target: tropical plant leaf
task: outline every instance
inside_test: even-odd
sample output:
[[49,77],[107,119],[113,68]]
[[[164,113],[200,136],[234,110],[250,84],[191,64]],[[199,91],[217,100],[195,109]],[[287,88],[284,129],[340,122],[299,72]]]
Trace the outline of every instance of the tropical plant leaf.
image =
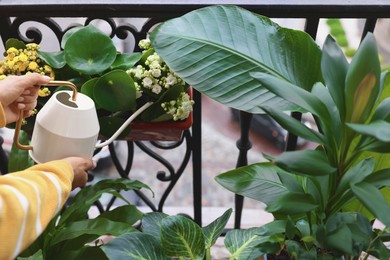
[[[8,166],[8,171],[10,172],[14,172],[24,170],[34,165],[34,162],[29,155],[29,151],[19,149],[13,142],[11,149],[9,157]],[[26,132],[24,131],[20,131],[19,138],[19,143],[24,145],[28,145],[29,143],[29,138]]]
[[338,228],[336,230],[329,234],[325,237],[325,241],[326,245],[330,248],[336,249],[346,254],[352,254],[352,235],[350,230],[346,224],[340,224]]
[[294,118],[285,114],[285,113],[281,111],[276,109],[272,109],[271,107],[262,107],[263,110],[269,115],[285,129],[290,132],[309,141],[311,141],[316,143],[323,144],[324,143],[324,139],[323,135],[315,131],[314,131]]
[[266,242],[268,237],[263,237],[256,234],[256,228],[252,228],[244,230],[232,230],[227,233],[225,237],[224,244],[226,248],[231,254],[231,259],[243,260],[250,259],[256,259],[261,256],[265,254],[265,252],[261,252],[257,247],[260,243]]
[[138,221],[142,218],[143,214],[142,212],[138,210],[136,206],[132,205],[124,205],[126,206],[121,206],[113,209],[109,211],[106,211],[102,213],[97,217],[99,218],[103,218],[107,219],[111,221],[125,223],[131,225],[135,224]]
[[155,259],[157,260],[172,259],[165,256],[162,251],[160,245],[159,241],[154,237],[148,234],[138,232],[121,235],[105,245],[104,244],[101,248],[109,259],[130,259],[128,260]]
[[278,168],[267,162],[265,163],[257,163],[232,170],[219,175],[215,177],[216,181],[225,188],[233,192],[262,202],[267,204],[277,199],[288,191],[281,181],[278,175]]
[[382,142],[389,143],[390,141],[390,123],[383,120],[379,120],[366,124],[347,124],[350,128],[359,133],[368,136],[373,137],[378,140]]
[[390,226],[390,206],[385,199],[378,189],[373,185],[368,183],[362,182],[360,183],[351,185],[351,189],[354,194],[371,213],[382,222],[385,226]]
[[141,182],[133,180],[125,179],[105,179],[91,186],[85,187],[79,191],[72,201],[68,208],[66,208],[64,212],[61,216],[59,223],[61,225],[84,219],[91,205],[104,193],[114,193],[119,190],[123,191],[130,190],[145,188],[150,190],[150,188],[145,184]]
[[310,112],[322,119],[323,121],[328,122],[330,121],[330,116],[328,111],[326,107],[322,101],[310,92],[304,89],[285,80],[266,73],[260,72],[254,72],[249,75],[261,83],[263,87],[268,89],[276,95],[293,103],[300,107],[305,111]]
[[369,117],[377,99],[380,94],[380,64],[374,35],[369,32],[364,38],[351,62],[345,81],[345,92],[346,122],[359,123],[363,123]]
[[[109,234],[114,236],[118,236],[128,232],[136,232],[137,230],[129,224],[121,222],[117,222],[104,218],[89,219],[73,222],[71,223],[54,234],[50,241],[50,245],[52,246],[63,241],[73,239],[86,234],[96,235],[96,237]],[[78,246],[82,247],[85,243],[85,241]],[[86,242],[92,242],[91,240]]]
[[161,245],[164,253],[171,257],[188,257],[191,259],[203,259],[205,252],[205,241],[204,236],[202,230],[196,223],[189,219],[183,216],[178,215],[176,216],[169,216],[163,219],[161,223]]
[[305,89],[310,90],[313,84],[321,80],[320,64],[321,52],[318,46],[309,35],[303,32],[280,27],[267,18],[250,12],[237,6],[210,6],[189,13],[181,17],[165,22],[152,31],[150,37],[153,47],[173,71],[197,90],[217,101],[231,107],[253,113],[261,113],[260,105],[278,108],[282,110],[294,108],[288,102],[275,96],[248,75],[249,72],[259,71],[266,72],[289,81]]
[[330,165],[328,160],[325,154],[322,150],[304,150],[302,151],[295,151],[285,152],[275,158],[274,163],[281,168],[294,173],[299,174],[310,176],[323,176],[328,175],[333,173],[337,170]]
[[389,122],[390,120],[390,97],[385,99],[377,106],[377,107],[375,110],[373,115],[371,119],[372,122],[379,120],[383,120],[387,122]]
[[148,234],[152,235],[154,237],[160,242],[161,227],[161,223],[164,218],[168,216],[167,214],[160,212],[151,212],[144,214],[144,215],[142,219],[141,228],[142,232]]
[[102,108],[112,112],[134,110],[136,109],[136,91],[135,87],[134,82],[130,76],[126,72],[122,70],[114,70],[105,74],[98,79],[95,84],[93,88],[93,94],[95,102]]
[[367,158],[362,160],[357,164],[348,170],[342,177],[338,185],[335,194],[335,198],[339,197],[349,188],[351,184],[355,184],[360,182],[366,177],[373,174],[371,174],[374,170],[375,164],[374,160],[371,158]]
[[116,56],[116,48],[110,37],[109,37],[93,26],[86,26],[71,33],[64,46],[64,56],[67,64],[72,68],[85,74],[90,75],[98,74],[109,68],[115,60]]
[[232,209],[227,209],[229,210],[225,211],[223,215],[218,218],[208,225],[202,228],[205,239],[205,241],[206,249],[210,248],[214,245],[216,241],[220,236],[224,230],[225,227],[231,215],[232,211]]
[[342,120],[345,115],[345,93],[344,89],[345,79],[348,69],[349,65],[342,50],[335,40],[329,35],[326,39],[323,46],[322,53],[321,67],[325,83],[337,107]]
[[296,215],[306,213],[318,208],[318,205],[311,194],[305,193],[295,193],[289,192],[276,200],[268,204],[266,208],[267,212],[280,214],[287,215]]

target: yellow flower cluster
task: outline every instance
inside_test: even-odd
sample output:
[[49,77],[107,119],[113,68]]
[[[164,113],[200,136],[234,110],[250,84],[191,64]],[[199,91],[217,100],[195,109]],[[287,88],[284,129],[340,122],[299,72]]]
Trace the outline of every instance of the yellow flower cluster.
[[[37,52],[40,47],[38,44],[32,43],[26,44],[26,49],[17,49],[13,47],[8,48],[4,55],[4,60],[0,62],[0,80],[4,78],[9,75],[22,75],[32,73],[38,73],[49,76],[54,80],[54,72],[51,67],[47,65],[44,61],[40,59]],[[46,88],[41,90],[39,93],[40,96],[46,96],[50,95],[50,91]]]

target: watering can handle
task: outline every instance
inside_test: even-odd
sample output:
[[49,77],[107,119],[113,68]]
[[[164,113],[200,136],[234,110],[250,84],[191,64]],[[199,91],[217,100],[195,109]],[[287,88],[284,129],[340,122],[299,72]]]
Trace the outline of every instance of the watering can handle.
[[[19,137],[21,129],[22,123],[22,121],[24,117],[24,112],[25,111],[21,110],[19,112],[19,116],[18,120],[16,124],[14,135],[14,143],[19,149],[24,150],[31,150],[34,148],[31,146],[27,145],[23,145],[19,143]],[[71,82],[67,81],[50,81],[49,83],[44,86],[66,86],[72,88],[73,92],[72,96],[72,100],[75,101],[77,97],[77,93],[78,93],[76,85]]]

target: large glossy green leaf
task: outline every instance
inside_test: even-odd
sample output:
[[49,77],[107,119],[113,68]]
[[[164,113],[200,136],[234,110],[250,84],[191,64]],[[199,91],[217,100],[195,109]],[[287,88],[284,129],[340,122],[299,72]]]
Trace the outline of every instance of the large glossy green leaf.
[[352,236],[351,232],[346,224],[340,224],[338,229],[333,232],[329,234],[325,237],[325,242],[328,247],[333,248],[339,250],[344,253],[348,254],[352,254]]
[[360,45],[354,57],[353,58],[346,76],[345,89],[346,121],[354,123],[363,123],[369,117],[377,99],[380,94],[380,64],[374,35],[372,33],[368,33]]
[[[29,153],[27,150],[23,150],[19,149],[13,142],[11,149],[9,157],[8,166],[8,171],[10,172],[14,172],[23,170],[34,165],[34,162],[29,155]],[[29,143],[29,138],[26,132],[24,131],[20,131],[19,139],[19,143],[24,145],[28,145]]]
[[386,200],[377,188],[373,185],[363,182],[357,184],[351,185],[351,189],[354,194],[371,213],[382,222],[385,226],[390,226],[390,206]]
[[226,172],[216,177],[215,180],[225,188],[233,192],[262,202],[267,204],[283,195],[288,191],[281,181],[278,175],[278,168],[270,163],[257,163]]
[[105,245],[104,244],[101,248],[109,259],[118,259],[139,260],[143,260],[152,259],[159,260],[172,259],[165,256],[162,251],[159,241],[154,237],[148,234],[138,232],[121,235]]
[[319,204],[315,201],[311,194],[305,193],[295,193],[289,192],[278,199],[268,204],[266,210],[271,213],[275,213],[287,215],[296,215],[306,213],[318,208]]
[[122,70],[113,70],[100,77],[96,82],[93,88],[93,92],[94,100],[100,107],[112,112],[132,110],[133,112],[136,108],[136,91],[135,87],[134,82],[130,76],[126,72]]
[[295,151],[285,152],[275,158],[274,163],[278,166],[286,170],[299,174],[310,176],[319,176],[328,175],[333,173],[337,170],[330,165],[328,160],[325,154],[322,150],[304,150],[302,151]]
[[141,57],[141,53],[118,53],[114,62],[111,66],[110,69],[118,69],[127,70],[133,67],[139,61]]
[[135,180],[123,179],[105,179],[91,186],[87,186],[80,190],[74,198],[69,206],[63,213],[60,218],[59,225],[70,223],[76,221],[85,219],[88,211],[92,204],[104,193],[111,193],[116,195],[118,190],[124,190],[122,191],[131,190],[145,188],[151,190],[147,185]]
[[99,74],[109,68],[115,60],[116,56],[116,48],[110,37],[109,37],[92,25],[88,25],[73,32],[66,41],[64,48],[64,54],[66,62],[73,69],[82,73],[89,75]]
[[378,105],[371,119],[371,121],[382,120],[389,122],[390,120],[390,98],[386,98]]
[[249,72],[260,71],[268,73],[287,80],[309,91],[314,83],[321,80],[320,64],[321,52],[319,48],[309,35],[301,31],[282,28],[267,18],[255,14],[236,6],[211,6],[188,13],[181,17],[164,22],[153,31],[150,36],[153,47],[168,65],[172,69],[182,78],[196,89],[215,100],[234,108],[255,113],[262,112],[258,105],[290,109],[292,105],[281,99],[276,97],[248,75]]
[[227,209],[229,210],[225,211],[223,215],[218,218],[208,225],[202,228],[205,239],[206,250],[207,249],[214,245],[216,241],[221,235],[231,215],[232,211],[232,209]]
[[321,68],[325,83],[337,107],[339,112],[339,116],[344,117],[345,113],[345,89],[344,91],[345,79],[349,65],[342,50],[335,40],[330,36],[328,36],[325,41],[323,46],[322,53]]
[[265,252],[261,252],[257,247],[260,243],[263,243],[267,241],[268,237],[263,237],[256,234],[256,228],[251,228],[244,230],[233,230],[228,232],[225,237],[224,244],[226,248],[232,256],[231,260],[232,259],[242,260],[251,259],[256,259],[261,256],[265,254]]
[[176,216],[169,216],[163,219],[161,223],[161,245],[164,253],[169,256],[174,257],[184,256],[194,260],[199,259],[203,259],[205,252],[205,241],[203,233],[201,228],[193,221],[183,216],[178,215]]

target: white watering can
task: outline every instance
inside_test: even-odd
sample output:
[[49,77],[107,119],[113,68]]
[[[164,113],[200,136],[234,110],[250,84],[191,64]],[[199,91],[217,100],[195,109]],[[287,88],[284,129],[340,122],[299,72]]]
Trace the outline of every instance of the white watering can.
[[73,156],[92,158],[95,148],[100,148],[109,144],[114,141],[127,126],[141,113],[149,107],[152,103],[147,103],[130,116],[119,129],[115,132],[113,136],[103,143],[97,143],[100,128],[94,102],[91,98],[86,95],[77,92],[77,88],[73,83],[66,81],[51,81],[46,86],[69,86],[73,91],[59,91],[53,94],[37,115],[31,140],[30,146],[20,144],[18,140],[23,118],[24,111],[20,111],[19,119],[16,124],[14,139],[14,143],[19,149],[26,150],[30,150],[30,155],[35,162],[41,163]]

